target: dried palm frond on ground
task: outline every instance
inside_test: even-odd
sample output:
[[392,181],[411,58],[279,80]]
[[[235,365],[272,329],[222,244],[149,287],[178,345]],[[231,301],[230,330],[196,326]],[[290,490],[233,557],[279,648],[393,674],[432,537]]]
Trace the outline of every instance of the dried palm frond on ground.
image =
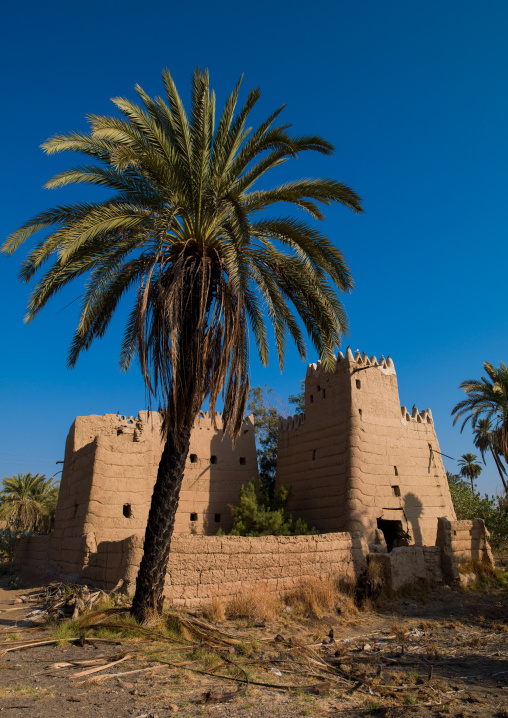
[[[127,599],[106,595],[95,600],[91,610],[80,612],[79,617],[54,620],[29,641],[21,634],[7,634],[0,649],[10,649],[0,661],[7,670],[14,660],[20,665],[18,671],[0,670],[0,701],[5,689],[14,718],[33,714],[16,712],[15,688],[23,689],[25,707],[31,690],[39,697],[35,715],[51,718],[61,698],[107,706],[107,718],[147,715],[193,717],[199,714],[228,718],[318,716],[339,713],[366,715],[381,711],[409,710],[419,718],[435,707],[451,716],[464,712],[464,706],[479,704],[490,716],[499,710],[508,692],[508,672],[504,664],[508,650],[508,625],[502,604],[507,591],[498,587],[488,592],[455,592],[448,589],[432,589],[422,601],[421,593],[390,596],[385,608],[339,615],[341,596],[321,619],[296,610],[288,614],[282,606],[278,614],[261,622],[220,618],[213,622],[199,614],[176,609],[165,612],[158,624],[150,627],[136,625],[129,616],[128,605],[113,605]],[[56,586],[23,595],[25,609],[37,606],[34,596],[40,596],[41,607],[79,599],[88,600],[82,588]],[[79,707],[80,718],[92,718],[96,710],[82,703]],[[234,714],[227,706],[234,703]]]

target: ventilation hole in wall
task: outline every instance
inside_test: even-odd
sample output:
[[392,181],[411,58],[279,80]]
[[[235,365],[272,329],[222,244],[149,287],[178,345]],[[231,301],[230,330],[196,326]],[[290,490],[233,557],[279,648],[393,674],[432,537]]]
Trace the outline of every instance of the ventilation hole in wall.
[[197,521],[197,513],[190,513],[190,521]]
[[190,457],[190,462],[193,463],[197,463],[197,460],[198,458],[196,454],[191,454]]
[[324,389],[322,390],[323,398],[324,400],[326,397],[326,390]]
[[246,465],[246,458],[244,457],[240,457],[239,461],[240,465]]
[[132,514],[131,504],[124,504],[123,507],[123,516],[126,518],[131,518]]
[[398,476],[399,475],[398,472],[397,466],[394,466],[394,470],[395,476]]
[[316,458],[316,452],[315,448],[312,452],[312,460],[314,461]]
[[313,395],[310,395],[310,402],[312,405],[313,401]]
[[455,529],[453,532],[454,537],[455,536],[457,535],[457,531]]
[[221,514],[219,513],[217,514],[215,514],[215,523],[220,523],[221,519]]
[[401,495],[400,487],[395,485],[396,486],[392,486],[392,488],[393,492],[396,497],[400,497]]
[[249,432],[249,431],[250,430],[246,429],[242,432],[245,434]]
[[319,384],[317,387],[317,391],[320,392],[321,390],[321,388]]
[[217,457],[218,456],[212,455],[210,459],[210,463],[213,464],[217,464]]
[[361,389],[361,382],[360,380],[356,380],[356,387],[357,389]]
[[74,505],[73,518],[76,518],[78,510],[78,504],[76,504]]
[[118,429],[117,430],[117,436],[121,435],[123,434],[123,430],[124,429],[120,428]]
[[359,411],[359,415],[362,420],[362,409],[357,410]]

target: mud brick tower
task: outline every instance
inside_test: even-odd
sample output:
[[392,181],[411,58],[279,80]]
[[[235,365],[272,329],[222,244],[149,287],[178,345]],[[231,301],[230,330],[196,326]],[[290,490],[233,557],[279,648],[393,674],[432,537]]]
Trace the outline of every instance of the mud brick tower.
[[[75,572],[87,555],[96,552],[101,541],[121,541],[135,534],[144,535],[162,447],[160,432],[160,415],[156,412],[141,411],[135,418],[111,414],[76,417],[67,437],[64,466],[50,553],[68,572]],[[231,528],[232,520],[229,504],[238,502],[241,485],[258,475],[253,422],[251,417],[246,417],[234,450],[229,434],[224,435],[221,415],[216,416],[216,429],[208,413],[200,412],[192,430],[190,444],[175,522],[175,534],[215,534],[221,527],[225,532]]]
[[362,531],[372,545],[378,542],[382,532],[389,549],[403,532],[409,532],[409,543],[419,545],[435,545],[438,517],[456,520],[430,409],[407,411],[400,405],[395,368],[391,359],[377,359],[348,349],[345,357],[339,352],[334,371],[325,372],[319,363],[308,366],[305,384],[305,413],[279,421],[277,482],[292,485],[292,497],[289,508],[296,516],[301,516],[321,532]]

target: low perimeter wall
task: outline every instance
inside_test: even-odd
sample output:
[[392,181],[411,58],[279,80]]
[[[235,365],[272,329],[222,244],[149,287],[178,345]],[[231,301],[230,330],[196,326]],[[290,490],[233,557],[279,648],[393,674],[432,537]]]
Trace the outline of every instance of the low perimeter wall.
[[[312,536],[282,537],[222,537],[197,535],[173,537],[165,585],[165,595],[174,605],[197,606],[217,596],[228,601],[250,584],[262,585],[273,594],[283,595],[307,577],[322,577],[332,575],[340,579],[353,581],[366,570],[368,548],[363,536],[346,533],[332,533]],[[76,574],[67,574],[67,580],[89,582],[110,590],[122,579],[126,593],[133,593],[142,553],[143,537],[134,535],[122,541],[100,542],[95,552],[88,555],[85,563]],[[62,570],[55,561],[41,560],[44,549],[49,550],[49,537],[30,537],[21,546],[16,556],[19,563],[41,566],[45,565],[54,570]]]
[[[460,564],[473,562],[494,563],[488,542],[489,534],[482,520],[455,521],[439,518],[436,547],[409,546],[396,548],[389,553],[370,553],[365,538],[361,533],[331,533],[312,536],[280,537],[250,537],[194,535],[173,537],[165,585],[165,595],[174,605],[198,606],[216,597],[229,600],[252,584],[261,585],[272,594],[283,595],[294,588],[303,578],[332,576],[354,582],[369,568],[368,574],[382,576],[385,587],[396,590],[404,585],[424,581],[457,583],[460,579]],[[110,590],[122,579],[126,593],[133,593],[143,550],[143,536],[135,535],[121,541],[104,541],[96,545],[93,535],[82,536],[83,549],[81,565],[73,565],[72,574],[67,564],[48,559],[55,554],[51,536],[33,536],[24,540],[18,548],[16,559],[19,563],[41,568],[45,567],[64,574],[67,581],[92,583]]]

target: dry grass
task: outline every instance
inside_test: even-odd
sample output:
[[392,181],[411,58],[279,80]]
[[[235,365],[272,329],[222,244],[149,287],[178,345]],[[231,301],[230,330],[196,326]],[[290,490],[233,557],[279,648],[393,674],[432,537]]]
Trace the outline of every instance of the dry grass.
[[287,604],[295,608],[296,611],[319,618],[323,616],[326,611],[330,612],[335,608],[337,600],[337,586],[335,581],[329,577],[323,578],[309,577],[300,581],[299,585],[288,594],[285,599]]
[[407,630],[404,624],[400,620],[395,619],[393,623],[392,623],[390,627],[390,631],[395,634],[396,638],[399,642],[404,642],[407,635]]
[[219,597],[214,597],[210,603],[203,606],[202,611],[204,617],[209,621],[213,623],[224,620],[226,615],[226,611],[222,599]]
[[441,660],[443,656],[441,652],[437,643],[433,642],[428,644],[426,647],[426,658],[429,660]]
[[381,581],[384,577],[384,568],[382,564],[378,562],[374,561],[369,561],[367,568],[367,578],[371,580],[379,580]]
[[302,580],[297,587],[290,592],[285,598],[286,604],[293,607],[297,613],[321,618],[327,612],[339,610],[342,616],[359,613],[354,601],[354,589],[348,584],[339,584],[333,577],[309,577]]
[[282,611],[283,606],[281,600],[276,596],[269,593],[263,586],[247,587],[240,593],[235,596],[227,605],[225,611],[226,616],[231,619],[238,618],[246,619],[252,622],[272,620]]

